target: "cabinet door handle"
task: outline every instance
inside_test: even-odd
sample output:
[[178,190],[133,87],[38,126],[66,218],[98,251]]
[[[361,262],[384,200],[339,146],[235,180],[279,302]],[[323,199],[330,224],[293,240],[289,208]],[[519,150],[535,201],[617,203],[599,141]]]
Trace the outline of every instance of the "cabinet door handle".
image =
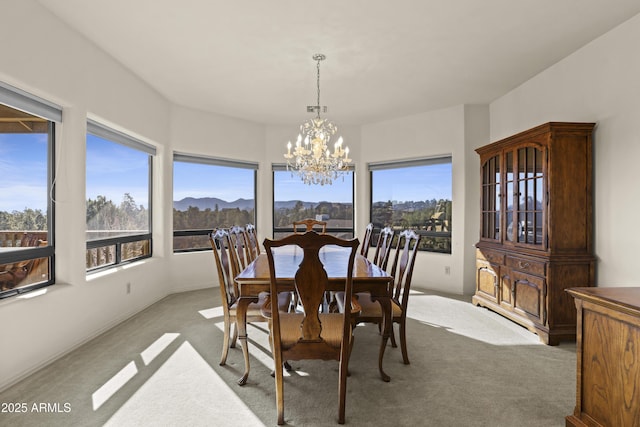
[[519,261],[518,266],[519,264],[519,268],[524,269],[528,269],[530,266],[531,265],[527,262]]

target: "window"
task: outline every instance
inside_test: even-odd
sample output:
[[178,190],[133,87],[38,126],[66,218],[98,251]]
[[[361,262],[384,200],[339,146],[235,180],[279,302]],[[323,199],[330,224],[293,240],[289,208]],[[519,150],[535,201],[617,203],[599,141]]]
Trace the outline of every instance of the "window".
[[330,185],[308,185],[303,183],[300,178],[288,171],[285,166],[273,165],[273,226],[274,238],[281,238],[293,232],[293,221],[309,218],[327,221],[327,233],[342,238],[353,238],[354,232],[353,226],[354,222],[354,174],[353,170],[346,172],[342,177],[337,179]]
[[91,120],[87,123],[86,158],[86,271],[92,271],[148,257],[152,255],[151,224],[151,189],[152,159],[155,154],[155,148],[143,142]]
[[181,252],[212,249],[207,235],[215,228],[228,228],[234,225],[245,226],[250,223],[255,225],[256,217],[255,211],[257,163],[203,157],[174,153],[173,182],[173,230],[173,252]]
[[0,255],[0,299],[37,289],[54,283],[54,207],[54,140],[56,123],[61,123],[62,112],[60,107],[0,82],[0,178]]
[[[378,230],[385,226],[390,226],[397,231],[408,228],[415,229],[422,237],[419,250],[436,252],[451,253],[452,176],[451,157],[438,158],[369,164],[371,180],[371,221]],[[374,230],[373,245],[378,240]]]

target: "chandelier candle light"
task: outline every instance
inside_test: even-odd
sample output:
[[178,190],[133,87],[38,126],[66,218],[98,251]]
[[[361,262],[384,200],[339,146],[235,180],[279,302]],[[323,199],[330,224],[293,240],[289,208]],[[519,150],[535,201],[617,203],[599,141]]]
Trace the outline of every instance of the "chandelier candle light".
[[[340,136],[334,144],[333,154],[328,148],[331,138],[337,131],[337,126],[328,120],[320,118],[320,62],[327,57],[322,54],[316,54],[312,57],[317,63],[317,106],[307,106],[307,111],[317,113],[316,117],[307,121],[300,126],[300,133],[293,148],[290,140],[287,145],[287,152],[284,156],[287,161],[287,168],[298,174],[305,184],[331,185],[333,181],[348,171],[352,160],[348,157],[349,151],[348,147],[343,148],[343,140]],[[326,106],[323,111],[326,112]]]

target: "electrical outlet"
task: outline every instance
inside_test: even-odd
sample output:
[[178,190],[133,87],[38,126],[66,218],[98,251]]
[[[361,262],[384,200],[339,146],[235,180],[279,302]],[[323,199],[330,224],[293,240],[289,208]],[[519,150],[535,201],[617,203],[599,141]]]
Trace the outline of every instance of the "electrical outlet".
[[131,284],[132,283],[128,282],[126,284],[126,293],[129,294],[130,294],[131,290]]
[[450,266],[445,266],[445,275],[450,275]]

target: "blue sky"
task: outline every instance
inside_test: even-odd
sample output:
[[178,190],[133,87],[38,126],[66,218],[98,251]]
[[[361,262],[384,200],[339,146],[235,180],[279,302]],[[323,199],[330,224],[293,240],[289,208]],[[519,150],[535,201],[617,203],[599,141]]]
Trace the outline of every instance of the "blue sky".
[[184,162],[174,162],[173,200],[177,201],[189,197],[201,198],[206,197],[216,197],[229,202],[234,201],[240,198],[247,199],[253,199],[254,169],[247,169],[199,164]]
[[377,170],[373,172],[373,191],[372,198],[373,202],[390,200],[400,202],[437,199],[435,200],[446,199],[451,200],[452,194],[452,171],[450,163],[424,166],[417,166],[401,168]]
[[[435,165],[379,170],[374,172],[374,201],[411,201],[437,199],[451,199],[452,189],[451,164],[435,164]],[[275,179],[276,199],[280,201],[301,199],[305,201],[316,202],[320,201],[351,202],[352,179],[339,179],[329,186],[309,185],[304,184],[295,174],[291,176],[291,172],[278,172]]]
[[0,134],[0,211],[22,211],[26,208],[39,209],[46,213],[47,201],[47,134]]
[[97,195],[102,195],[111,200],[117,205],[121,203],[125,193],[129,193],[137,204],[147,207],[149,182],[148,175],[148,154],[89,134],[87,138],[86,167],[86,199],[96,199]]
[[334,181],[332,185],[309,185],[302,182],[301,178],[289,171],[279,171],[275,173],[275,180],[274,184],[275,192],[275,200],[280,201],[299,200],[311,202],[330,201],[334,202],[351,203],[352,199],[351,195],[353,186],[352,181],[352,175],[346,175],[344,181],[341,177]]
[[[42,134],[0,134],[0,211],[22,211],[25,207],[46,210],[46,186],[47,136]],[[138,205],[147,205],[148,193],[148,154],[90,135],[87,138],[87,176],[86,196],[93,199],[102,194],[117,204],[121,202],[125,193],[130,193]],[[253,199],[253,170],[179,162],[174,164],[174,200],[180,200],[186,197],[217,197],[227,201],[233,201],[239,198]],[[451,198],[451,164],[440,164],[427,167],[413,167],[374,171],[374,201],[387,200],[401,201]],[[351,202],[352,183],[350,178],[336,180],[331,186],[306,185],[296,176],[287,171],[275,173],[276,200],[289,200]],[[259,196],[271,198],[271,194]]]

